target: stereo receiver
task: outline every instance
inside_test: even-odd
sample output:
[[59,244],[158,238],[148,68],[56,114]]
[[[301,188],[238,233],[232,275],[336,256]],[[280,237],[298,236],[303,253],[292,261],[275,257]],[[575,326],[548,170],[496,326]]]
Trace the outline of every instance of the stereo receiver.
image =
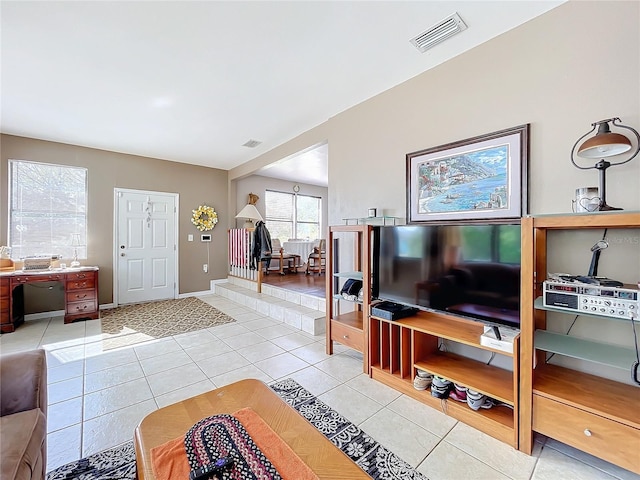
[[576,313],[588,313],[603,316],[622,319],[638,319],[638,312],[640,308],[640,291],[632,285],[625,285],[621,287],[617,287],[546,280],[543,284],[543,305]]

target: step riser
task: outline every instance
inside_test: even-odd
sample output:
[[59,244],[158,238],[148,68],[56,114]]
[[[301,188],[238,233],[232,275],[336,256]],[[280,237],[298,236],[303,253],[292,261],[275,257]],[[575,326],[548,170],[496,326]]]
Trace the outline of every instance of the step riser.
[[230,276],[227,283],[219,283],[212,285],[215,293],[234,302],[256,311],[261,314],[282,322],[292,327],[314,335],[321,335],[325,333],[325,314],[326,304],[324,299],[290,291],[269,285],[262,284],[262,293],[256,293],[256,283]]

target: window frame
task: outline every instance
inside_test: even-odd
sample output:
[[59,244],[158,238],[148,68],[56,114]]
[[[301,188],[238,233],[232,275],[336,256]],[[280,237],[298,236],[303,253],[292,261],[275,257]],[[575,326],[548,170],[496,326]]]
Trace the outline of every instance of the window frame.
[[[18,159],[8,159],[8,199],[7,232],[7,243],[11,248],[11,258],[15,260],[35,255],[60,255],[65,259],[73,258],[76,251],[78,259],[87,260],[89,195],[88,184],[88,168],[79,166],[52,163]],[[57,218],[70,220],[70,223],[81,224],[80,228],[73,228],[73,232],[69,232],[64,235],[69,240],[55,242],[55,236],[51,235],[46,240],[46,245],[40,247],[38,252],[33,251],[33,247],[26,245],[22,245],[18,248],[15,247],[16,243],[13,229],[15,222],[13,217],[26,209],[16,207],[14,194],[15,186],[21,184],[20,178],[15,178],[20,175],[19,166],[25,164],[30,164],[45,168],[49,167],[57,169],[72,171],[81,175],[84,188],[82,205],[76,206],[74,213],[57,211],[52,208],[43,209],[39,206],[30,211],[40,213],[50,222]],[[72,245],[74,234],[79,234],[79,245]]]
[[[298,224],[307,225],[317,225],[318,229],[318,238],[321,238],[322,226],[322,196],[285,192],[274,189],[265,189],[265,221],[268,225],[269,221],[284,223],[291,223],[291,230],[292,236],[289,238],[298,238]],[[278,217],[268,216],[267,211],[268,213],[267,197],[269,192],[288,196],[292,198],[292,219],[288,220]],[[298,201],[299,197],[303,197],[315,199],[318,201],[318,222],[302,221],[298,220]],[[288,241],[288,238],[283,240],[284,241]]]

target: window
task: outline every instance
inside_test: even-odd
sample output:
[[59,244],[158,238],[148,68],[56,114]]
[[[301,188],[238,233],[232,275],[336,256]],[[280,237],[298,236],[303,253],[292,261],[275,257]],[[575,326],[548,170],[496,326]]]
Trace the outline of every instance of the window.
[[60,255],[67,259],[72,258],[76,249],[79,258],[86,259],[87,215],[87,169],[83,168],[48,164],[17,160],[9,160],[10,197],[9,214],[9,244],[12,249],[12,258],[17,259],[34,255]]
[[279,238],[281,242],[286,241],[290,238],[311,239],[319,239],[320,237],[321,198],[317,197],[266,190],[265,202],[266,223],[272,238]]

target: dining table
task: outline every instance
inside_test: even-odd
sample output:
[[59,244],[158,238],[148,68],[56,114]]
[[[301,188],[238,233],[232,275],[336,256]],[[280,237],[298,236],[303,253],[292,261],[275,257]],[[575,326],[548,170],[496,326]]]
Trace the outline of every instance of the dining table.
[[283,242],[282,245],[285,253],[295,254],[300,256],[302,262],[307,263],[309,255],[313,252],[314,247],[319,244],[319,240],[291,240]]

